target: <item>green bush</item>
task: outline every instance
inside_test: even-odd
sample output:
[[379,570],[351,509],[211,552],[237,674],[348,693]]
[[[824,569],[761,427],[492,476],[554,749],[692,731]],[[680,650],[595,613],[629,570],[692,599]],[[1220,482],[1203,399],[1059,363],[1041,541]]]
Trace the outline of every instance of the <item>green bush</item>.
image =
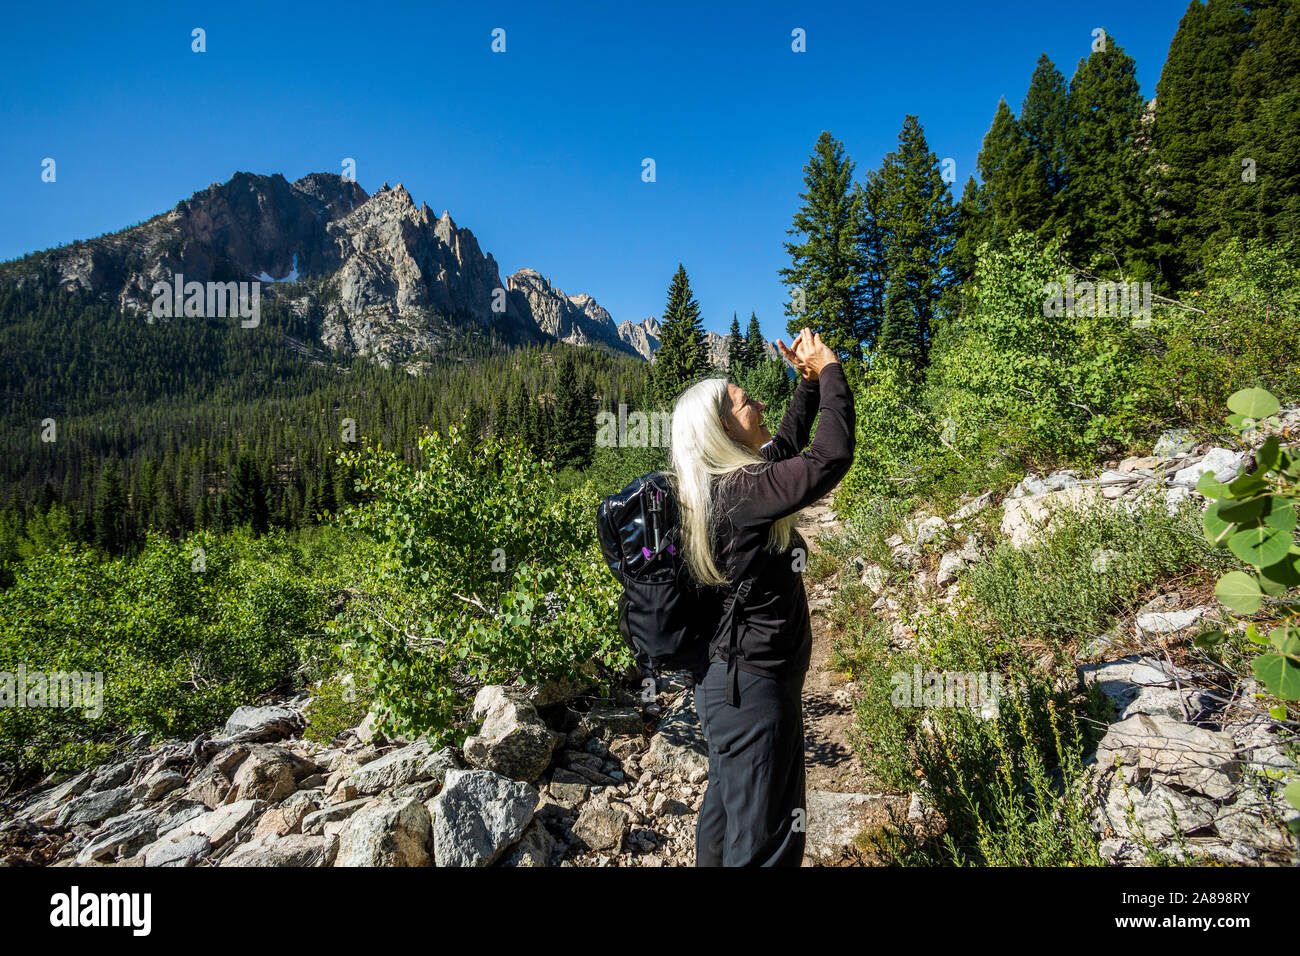
[[300,552],[281,534],[255,539],[242,531],[222,536],[203,531],[180,543],[154,534],[137,558],[109,560],[87,548],[70,546],[51,553],[36,554],[14,567],[15,583],[0,594],[0,671],[102,673],[102,714],[88,717],[81,709],[0,707],[0,760],[9,772],[23,773],[93,762],[121,735],[146,731],[157,737],[188,737],[221,724],[233,709],[264,692],[297,679],[302,660],[322,657],[323,624],[329,611],[325,600],[311,585]]
[[1054,241],[1040,247],[1032,236],[1021,234],[1012,237],[1005,252],[982,247],[969,299],[973,307],[940,330],[929,375],[929,401],[935,417],[949,432],[948,442],[962,452],[979,452],[989,432],[1039,461],[1093,457],[1100,442],[1127,444],[1132,438],[1134,396],[1131,388],[1139,357],[1131,316],[1082,315],[1085,309],[1047,308],[1049,283],[1067,283],[1067,271],[1059,263],[1059,245]]
[[1300,363],[1297,359],[1297,344],[1300,340],[1300,269],[1291,264],[1295,256],[1286,249],[1254,240],[1233,239],[1208,264],[1204,289],[1192,291],[1184,297],[1191,309],[1157,309],[1149,353],[1134,383],[1143,387],[1143,412],[1152,420],[1221,429],[1221,410],[1230,394],[1241,387],[1260,387],[1288,398],[1300,394]]
[[562,496],[550,465],[532,458],[521,445],[494,440],[476,443],[454,426],[446,435],[426,434],[418,440],[422,463],[416,466],[380,448],[343,454],[339,462],[355,469],[359,490],[369,501],[343,515],[343,525],[371,537],[379,545],[364,588],[332,630],[343,644],[358,648],[383,729],[410,735],[428,733],[436,739],[449,735],[469,696],[479,685],[572,677],[597,662],[619,672],[632,663],[616,625],[617,585],[602,562],[595,536],[596,493],[590,484]]

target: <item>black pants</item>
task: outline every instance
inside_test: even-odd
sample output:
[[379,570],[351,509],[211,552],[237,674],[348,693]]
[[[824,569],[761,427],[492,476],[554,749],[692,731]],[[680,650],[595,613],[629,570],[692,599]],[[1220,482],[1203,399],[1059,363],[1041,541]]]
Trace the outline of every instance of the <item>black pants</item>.
[[801,866],[806,835],[804,736],[801,697],[805,671],[780,680],[739,672],[739,707],[726,703],[726,662],[712,663],[695,689],[695,705],[709,749],[709,782],[699,813],[696,836],[696,866]]

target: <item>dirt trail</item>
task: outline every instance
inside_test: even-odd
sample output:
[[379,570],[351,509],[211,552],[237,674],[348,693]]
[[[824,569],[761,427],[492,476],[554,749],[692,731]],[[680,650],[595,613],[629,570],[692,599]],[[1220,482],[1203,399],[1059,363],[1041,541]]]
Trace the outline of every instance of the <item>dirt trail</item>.
[[[810,666],[803,689],[803,702],[805,726],[805,752],[808,789],[863,793],[878,792],[878,788],[864,774],[861,761],[849,740],[846,729],[854,722],[853,698],[846,689],[847,679],[831,665],[832,642],[837,635],[832,632],[823,613],[815,609],[812,614],[813,646]],[[839,530],[840,524],[833,517],[828,496],[804,511],[799,528],[812,553],[819,552],[816,536]],[[810,601],[815,608],[818,602],[810,595]]]

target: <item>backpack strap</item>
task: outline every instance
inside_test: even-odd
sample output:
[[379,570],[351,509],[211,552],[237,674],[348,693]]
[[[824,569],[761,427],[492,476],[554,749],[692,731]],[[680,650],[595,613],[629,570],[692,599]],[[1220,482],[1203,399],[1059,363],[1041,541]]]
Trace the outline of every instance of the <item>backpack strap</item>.
[[727,664],[727,687],[726,702],[732,706],[739,707],[738,674],[738,662],[740,658],[739,639],[739,618],[737,611],[747,597],[751,587],[753,578],[741,582],[728,598],[724,606],[723,626],[729,628]]

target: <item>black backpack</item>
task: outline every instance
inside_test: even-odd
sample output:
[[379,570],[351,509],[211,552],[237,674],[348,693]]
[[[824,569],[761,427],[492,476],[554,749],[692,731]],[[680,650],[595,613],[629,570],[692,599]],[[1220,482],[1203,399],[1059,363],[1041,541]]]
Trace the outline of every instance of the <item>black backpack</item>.
[[597,512],[598,534],[604,558],[623,588],[618,605],[619,630],[644,674],[653,677],[666,670],[690,670],[697,674],[707,665],[712,640],[724,625],[731,625],[733,641],[728,645],[729,658],[734,653],[735,607],[749,589],[745,583],[723,601],[719,591],[698,588],[681,557],[680,513],[668,477],[661,471],[636,478],[618,493],[604,498]]

